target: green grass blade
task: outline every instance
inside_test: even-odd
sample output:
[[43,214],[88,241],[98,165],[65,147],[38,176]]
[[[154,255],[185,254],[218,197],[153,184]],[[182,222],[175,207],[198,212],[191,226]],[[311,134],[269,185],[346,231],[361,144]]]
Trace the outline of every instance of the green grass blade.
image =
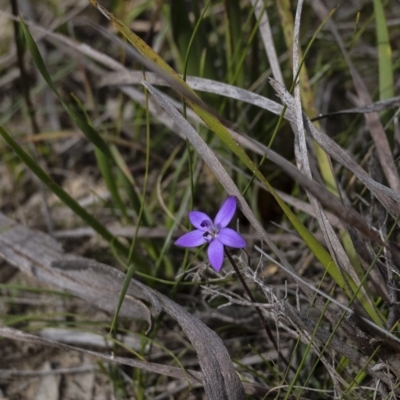
[[125,256],[129,255],[127,247],[120,242],[113,234],[92,215],[89,213],[82,207],[49,176],[13,139],[6,131],[3,127],[0,126],[0,134],[6,142],[31,171],[68,207],[99,234]]
[[33,59],[39,71],[47,83],[59,100],[70,117],[87,138],[91,142],[106,155],[111,158],[111,154],[107,144],[101,136],[69,105],[64,100],[58,92],[46,67],[43,59],[35,42],[22,18],[21,17],[20,21],[25,39]]
[[383,100],[394,97],[394,84],[393,73],[392,54],[386,20],[383,7],[381,0],[374,0],[374,11],[376,22],[377,41],[379,69],[379,86],[380,100]]
[[189,61],[190,63],[196,62],[196,68],[199,69],[200,67],[200,71],[197,71],[196,75],[201,76],[201,64],[202,66],[201,58],[201,54],[198,59],[194,59],[190,56],[192,48],[194,48],[196,39],[198,36],[197,34],[199,30],[205,14],[212,0],[208,0],[201,13],[197,21],[193,31],[186,49],[186,54],[184,62],[183,78],[186,82],[186,78],[188,71],[190,75]]
[[[174,0],[171,5],[170,17],[171,19],[171,26],[175,42],[177,45],[180,54],[186,54],[186,59],[182,61],[182,70],[186,69],[190,75],[198,75],[199,71],[202,48],[201,38],[190,32],[193,31],[193,26],[189,19],[188,14],[189,14],[187,2],[183,0]],[[189,50],[191,50],[191,57],[188,57]],[[194,5],[194,8],[198,8],[198,5]]]

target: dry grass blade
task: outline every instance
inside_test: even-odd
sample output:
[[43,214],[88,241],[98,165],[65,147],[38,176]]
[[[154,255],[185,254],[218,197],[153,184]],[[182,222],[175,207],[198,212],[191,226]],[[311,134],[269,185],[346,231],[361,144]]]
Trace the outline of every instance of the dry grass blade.
[[[262,108],[278,116],[282,113],[283,109],[282,105],[265,97],[244,89],[221,82],[213,80],[191,76],[186,77],[187,84],[194,90],[217,94],[242,101]],[[125,69],[123,72],[116,72],[104,73],[98,81],[98,87],[121,85],[136,85],[140,83],[143,78],[142,72],[138,71],[129,71]],[[158,86],[164,86],[168,85],[164,80],[155,73],[146,73],[146,79],[150,84]],[[294,121],[294,117],[290,110],[285,113],[285,120]]]
[[[51,263],[64,257],[62,249],[59,243],[49,236],[43,233],[32,231],[25,227],[20,225],[0,214],[0,224],[1,228],[0,241],[0,254],[4,258],[11,264],[17,267],[26,274],[35,276],[39,279],[62,288],[96,305],[100,308],[109,312],[113,312],[117,303],[116,299],[120,290],[120,286],[117,281],[111,281],[102,276],[97,277],[99,288],[103,288],[102,294],[94,283],[72,280],[65,277],[63,278],[58,271],[51,268]],[[125,304],[121,315],[126,318],[141,319],[146,320],[150,327],[152,317],[149,309],[143,302],[132,296]],[[90,276],[86,279],[90,281]]]
[[[39,232],[35,232],[21,225],[15,223],[0,213],[0,253],[2,257],[25,273],[35,276],[42,281],[61,288],[86,300],[98,307],[111,313],[114,312],[119,291],[124,280],[124,274],[106,265],[89,260],[65,255],[57,242],[48,236]],[[141,318],[149,321],[150,315],[148,307],[144,305],[143,301],[150,303],[156,312],[164,311],[173,317],[180,325],[191,341],[197,353],[200,365],[203,372],[203,382],[206,392],[210,399],[220,400],[241,399],[245,398],[244,390],[221,339],[198,319],[194,317],[173,301],[138,281],[132,280],[129,290],[120,312],[120,316],[128,317],[132,319]]]
[[400,97],[394,97],[387,100],[378,101],[365,106],[348,109],[330,113],[318,115],[317,117],[312,118],[312,121],[328,118],[341,115],[350,114],[361,114],[379,112],[391,109],[397,109],[400,105]]
[[[391,188],[398,193],[400,193],[400,179],[388,141],[381,122],[377,113],[370,113],[364,115],[368,129],[375,144],[380,163]],[[364,81],[353,64],[347,52],[343,41],[333,21],[329,20],[328,26],[331,30],[340,48],[349,68],[358,97],[359,106],[365,106],[373,102]],[[321,0],[314,0],[311,4],[318,16],[323,19],[328,12]]]
[[[51,347],[66,351],[75,351],[92,355],[110,362],[134,367],[158,374],[187,381],[189,385],[202,384],[203,375],[200,371],[188,370],[184,371],[180,368],[146,361],[135,360],[123,357],[119,357],[61,343],[26,333],[16,329],[5,327],[0,325],[0,336],[13,340],[22,341],[47,347]],[[265,396],[271,388],[255,384],[243,383],[245,389],[247,394],[257,396]],[[36,376],[42,373],[35,371],[31,373],[23,371],[0,370],[1,373],[18,376]],[[72,370],[58,370],[61,374],[72,373],[80,373],[89,370],[93,370],[93,366],[77,368]]]
[[263,1],[257,0],[251,0],[252,5],[254,9],[254,13],[256,17],[260,22],[259,30],[272,72],[275,79],[281,83],[284,82],[279,62],[274,43],[266,7]]
[[[346,271],[364,295],[364,299],[370,303],[372,313],[373,305],[365,290],[361,285],[361,282],[354,269],[349,258],[328,219],[325,212],[315,196],[307,191],[310,202],[312,205],[319,225],[330,253],[335,262],[342,270]],[[300,90],[300,85],[295,81],[294,90],[294,102],[296,121],[295,142],[295,153],[297,165],[300,171],[312,181],[312,175],[308,157],[308,152],[303,121],[303,115]],[[300,45],[299,41],[301,16],[303,1],[300,0],[297,5],[294,28],[293,51],[293,76],[297,77],[301,68],[300,59]],[[379,322],[378,316],[375,322]]]
[[109,361],[142,369],[146,371],[173,377],[179,379],[183,379],[187,380],[191,383],[201,383],[202,377],[202,373],[195,371],[186,371],[186,372],[179,368],[150,362],[131,359],[123,357],[117,357],[110,354],[106,354],[95,351],[89,350],[55,341],[37,336],[25,333],[19,330],[7,327],[0,326],[0,336],[13,340],[22,341],[47,347],[51,347],[66,351],[76,351],[92,355]]
[[[360,165],[355,162],[342,148],[326,135],[317,130],[307,116],[303,113],[304,126],[306,130],[313,138],[321,148],[333,158],[356,175],[360,180],[375,196],[395,219],[400,213],[400,194],[389,188],[373,180]],[[269,81],[281,99],[288,107],[290,109],[294,110],[295,108],[294,100],[291,94],[277,82],[272,79]]]

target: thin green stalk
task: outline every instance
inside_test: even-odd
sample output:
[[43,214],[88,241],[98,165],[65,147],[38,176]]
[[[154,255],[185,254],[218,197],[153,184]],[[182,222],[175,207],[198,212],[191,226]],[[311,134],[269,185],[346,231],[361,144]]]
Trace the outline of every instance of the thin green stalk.
[[[135,233],[130,246],[126,264],[129,267],[124,280],[123,286],[120,293],[116,310],[114,314],[110,329],[110,336],[113,332],[117,321],[118,315],[124,299],[132,278],[137,268],[135,264],[132,263],[135,245],[136,243],[145,205],[145,200],[148,182],[149,167],[150,153],[150,121],[149,112],[148,93],[146,88],[144,88],[146,101],[146,152],[145,171],[141,206],[139,211]],[[145,73],[144,78],[145,80]]]
[[[146,105],[146,149],[145,166],[144,181],[143,186],[142,201],[141,206],[139,212],[137,225],[136,229],[135,234],[130,247],[130,251],[127,262],[128,266],[132,261],[133,251],[137,238],[139,229],[144,211],[146,194],[148,183],[149,170],[150,158],[150,116],[148,110],[149,110],[149,106],[148,91],[144,88],[145,93]],[[145,80],[145,74],[144,77]]]

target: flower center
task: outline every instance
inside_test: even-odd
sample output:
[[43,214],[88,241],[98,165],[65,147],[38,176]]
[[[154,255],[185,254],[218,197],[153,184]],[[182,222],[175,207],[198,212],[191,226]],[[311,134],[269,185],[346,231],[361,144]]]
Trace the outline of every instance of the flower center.
[[203,236],[209,243],[214,240],[217,236],[219,232],[219,227],[216,226],[211,222],[207,220],[206,220],[201,223],[201,226],[206,228],[207,229]]

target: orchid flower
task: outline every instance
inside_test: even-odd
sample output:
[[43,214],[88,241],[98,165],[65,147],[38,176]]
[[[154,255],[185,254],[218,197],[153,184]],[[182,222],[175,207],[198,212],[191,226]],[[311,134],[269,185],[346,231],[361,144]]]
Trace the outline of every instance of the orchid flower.
[[189,220],[196,229],[190,232],[185,234],[175,241],[175,244],[182,247],[196,247],[208,243],[208,258],[213,269],[218,272],[222,269],[224,254],[224,246],[228,246],[234,248],[242,248],[246,246],[246,243],[242,236],[232,229],[226,227],[233,217],[236,210],[236,197],[230,196],[223,204],[217,214],[213,222],[207,214],[199,211],[193,211],[189,212]]

